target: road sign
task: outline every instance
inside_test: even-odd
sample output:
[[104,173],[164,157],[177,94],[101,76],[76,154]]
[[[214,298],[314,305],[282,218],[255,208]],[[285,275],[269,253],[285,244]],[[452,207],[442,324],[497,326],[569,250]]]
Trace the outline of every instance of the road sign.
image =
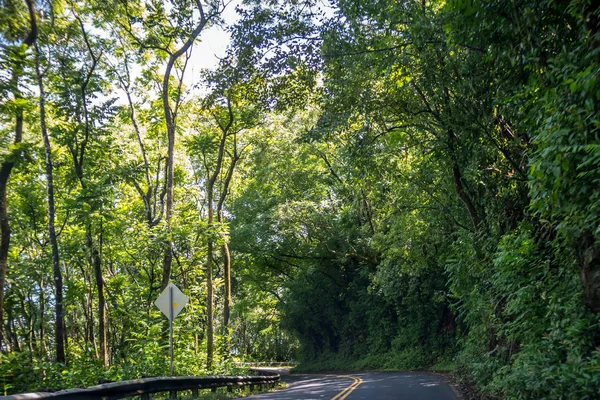
[[170,342],[170,372],[172,377],[174,373],[173,362],[174,357],[173,346],[173,321],[181,311],[188,303],[189,299],[172,283],[170,281],[166,287],[156,300],[154,304],[166,315],[169,320]]
[[[167,286],[159,296],[154,304],[168,317],[171,321],[178,316],[178,315],[189,301],[188,297],[183,294],[180,289],[176,287],[173,283],[169,282]],[[170,292],[172,289],[172,301],[170,301]],[[171,309],[170,304],[172,304],[172,315],[171,313]]]

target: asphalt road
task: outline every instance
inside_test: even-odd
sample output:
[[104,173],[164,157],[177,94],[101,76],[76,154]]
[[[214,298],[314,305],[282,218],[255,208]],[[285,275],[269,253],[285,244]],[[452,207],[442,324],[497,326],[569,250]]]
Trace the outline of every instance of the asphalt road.
[[442,376],[433,374],[410,372],[372,372],[370,373],[358,373],[327,375],[282,375],[282,381],[288,383],[288,388],[273,392],[248,397],[245,399],[286,400],[307,400],[311,399],[346,400],[372,399],[377,400],[457,400],[458,398],[451,386],[445,382]]

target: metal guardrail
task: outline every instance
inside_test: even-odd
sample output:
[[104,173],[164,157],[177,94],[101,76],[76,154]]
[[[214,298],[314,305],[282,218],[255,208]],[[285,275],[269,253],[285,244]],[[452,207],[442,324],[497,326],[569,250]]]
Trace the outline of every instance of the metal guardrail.
[[234,362],[233,364],[237,366],[250,367],[272,367],[291,366],[295,366],[298,364],[294,362]]
[[171,398],[176,398],[177,391],[192,391],[192,396],[198,397],[199,390],[210,389],[215,392],[218,387],[226,387],[231,390],[235,387],[249,386],[252,392],[257,386],[268,387],[274,387],[280,380],[279,374],[265,372],[260,376],[217,376],[195,377],[166,377],[148,378],[118,382],[107,383],[84,389],[71,389],[55,392],[42,392],[17,394],[4,397],[0,397],[1,400],[25,400],[42,399],[81,400],[85,399],[98,400],[119,399],[134,396],[139,396],[143,399],[149,399],[151,393],[170,392]]

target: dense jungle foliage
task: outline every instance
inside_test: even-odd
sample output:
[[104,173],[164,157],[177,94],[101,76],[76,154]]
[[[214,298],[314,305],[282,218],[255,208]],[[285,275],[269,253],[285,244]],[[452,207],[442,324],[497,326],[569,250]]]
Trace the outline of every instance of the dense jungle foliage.
[[[304,370],[421,369],[454,370],[484,398],[533,399],[598,399],[600,383],[600,6],[593,0],[451,0],[441,1],[339,0],[246,0],[231,4],[217,0],[0,0],[0,394],[75,386],[168,373],[168,324],[153,302],[170,280],[191,299],[175,323],[175,374],[235,373],[237,360],[297,360]],[[198,46],[216,26],[227,30],[231,40],[226,55],[211,69],[193,68]],[[235,7],[235,18],[225,16]]]

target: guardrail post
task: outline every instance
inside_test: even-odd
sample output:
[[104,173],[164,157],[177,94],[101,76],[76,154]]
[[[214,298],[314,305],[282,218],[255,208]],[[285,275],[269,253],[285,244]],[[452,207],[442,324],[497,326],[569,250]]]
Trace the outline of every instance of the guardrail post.
[[250,384],[250,390],[252,393],[255,389],[255,385],[254,384]]
[[150,400],[150,394],[146,393],[145,393],[140,396],[141,400]]
[[216,391],[217,393],[217,387],[213,387],[212,389],[211,387],[211,392],[215,393]]
[[229,385],[228,387],[227,385],[227,392],[231,393],[232,391],[233,393],[233,386]]
[[175,391],[171,390],[170,392],[169,390],[169,397],[170,399],[175,400],[177,399],[177,391]]

